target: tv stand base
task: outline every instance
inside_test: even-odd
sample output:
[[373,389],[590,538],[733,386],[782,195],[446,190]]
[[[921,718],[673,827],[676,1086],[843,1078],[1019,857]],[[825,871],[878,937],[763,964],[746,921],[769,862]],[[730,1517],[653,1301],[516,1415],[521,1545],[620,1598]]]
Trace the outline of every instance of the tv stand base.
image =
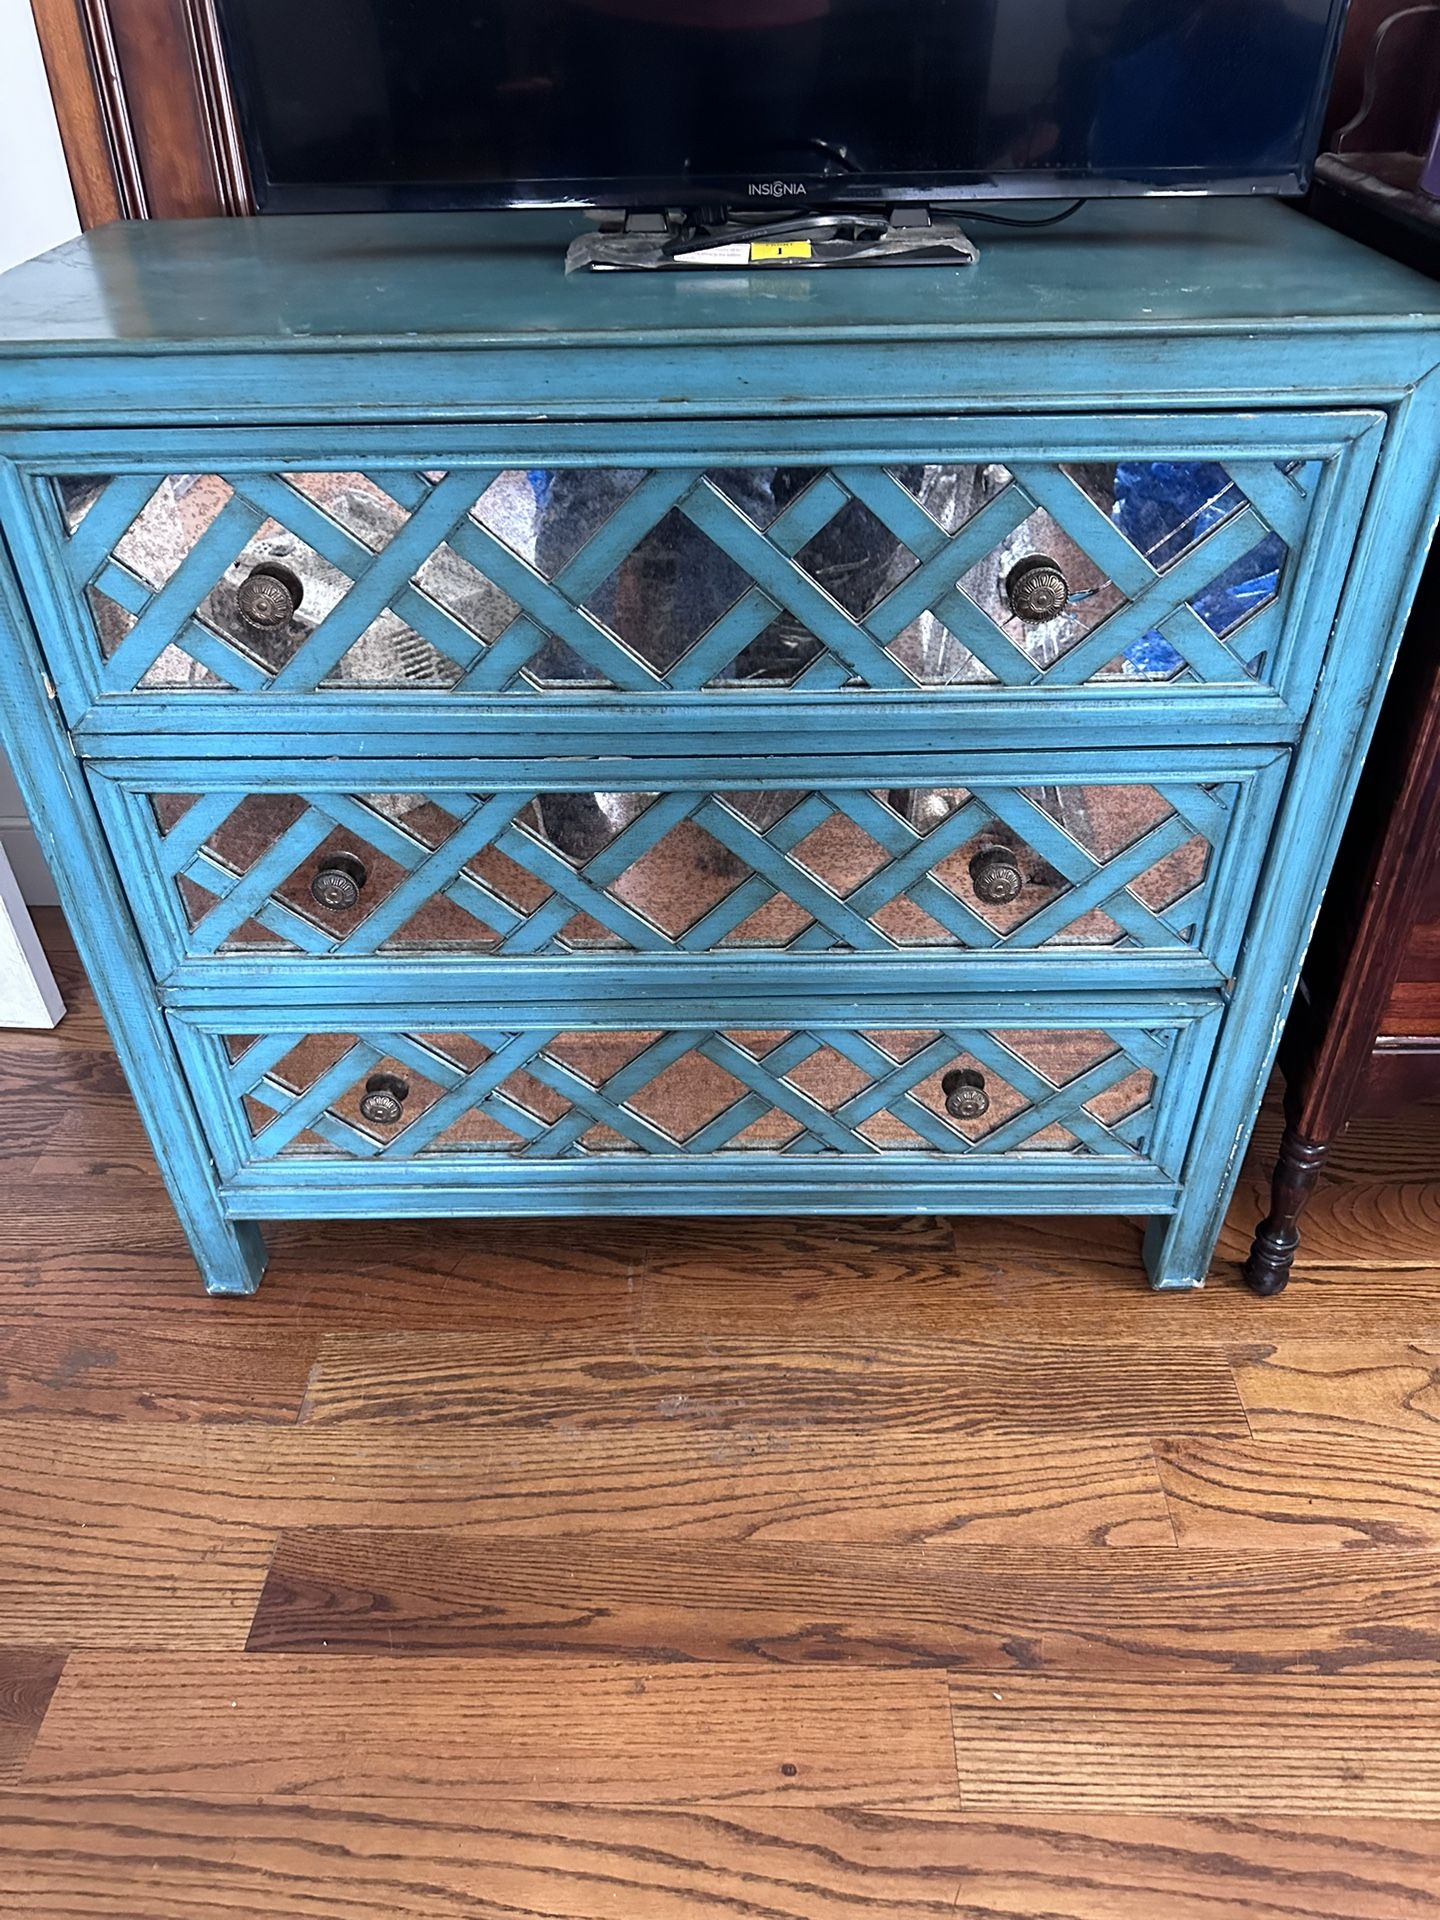
[[566,271],[757,270],[855,266],[955,266],[975,264],[979,250],[956,222],[935,218],[927,207],[906,206],[796,214],[786,217],[746,215],[727,208],[712,214],[673,211],[630,213],[622,222],[576,238],[567,250]]

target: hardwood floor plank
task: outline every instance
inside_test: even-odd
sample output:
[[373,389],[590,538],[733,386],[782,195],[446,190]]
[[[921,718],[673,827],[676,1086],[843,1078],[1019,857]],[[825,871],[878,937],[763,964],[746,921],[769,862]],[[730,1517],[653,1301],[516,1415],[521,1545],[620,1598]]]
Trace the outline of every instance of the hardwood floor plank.
[[169,1206],[150,1144],[134,1107],[103,1115],[84,1110],[66,1116],[48,1129],[40,1151],[30,1166],[26,1183],[68,1191],[85,1190],[97,1205],[134,1212],[151,1203],[159,1210]]
[[1347,1437],[1382,1440],[1406,1436],[1440,1445],[1440,1343],[1357,1341],[1335,1342],[1299,1339],[1279,1341],[1236,1362],[1237,1384],[1255,1435]]
[[[1103,1342],[1196,1353],[1278,1336],[1433,1338],[1440,1332],[1440,1262],[1421,1268],[1305,1271],[1275,1300],[1259,1301],[1241,1284],[1239,1257],[1219,1262],[1202,1292],[1158,1297],[1144,1286],[1138,1240],[1110,1267],[1094,1267],[1083,1252],[1091,1222],[1064,1221],[1076,1250],[1070,1262],[1036,1260],[1031,1222],[986,1221],[987,1258],[933,1260],[896,1274],[879,1258],[868,1267],[854,1260],[787,1269],[764,1282],[740,1259],[727,1274],[718,1264],[672,1260],[659,1272],[647,1268],[636,1289],[635,1322],[647,1336],[702,1338],[805,1331],[813,1338],[886,1339],[909,1336],[974,1341]],[[956,1220],[957,1233],[972,1224]]]
[[382,1420],[418,1425],[481,1421],[495,1427],[642,1430],[688,1424],[735,1430],[844,1427],[858,1431],[891,1427],[918,1433],[1090,1431],[1132,1435],[1249,1432],[1227,1357],[1089,1344],[969,1343],[915,1339],[814,1341],[791,1335],[680,1340],[639,1335],[619,1344],[566,1336],[537,1342],[532,1334],[325,1335],[304,1416],[315,1424]]
[[962,1806],[968,1811],[1167,1811],[1181,1805],[1198,1814],[1294,1813],[1323,1816],[1440,1816],[1440,1678],[1431,1676],[1205,1677],[1092,1680],[1048,1676],[956,1676],[951,1683]]
[[255,1800],[10,1790],[1,1797],[0,1900],[13,1920],[263,1920],[518,1920],[759,1920],[1155,1920],[1429,1920],[1440,1892],[1440,1830],[1411,1821],[1235,1818],[882,1814],[851,1808],[732,1806],[673,1809],[447,1800],[443,1807],[418,1808],[413,1801]]
[[[1402,1179],[1383,1167],[1370,1179],[1323,1178],[1305,1212],[1296,1270],[1417,1268],[1434,1273],[1440,1241],[1440,1178],[1433,1172],[1440,1159],[1431,1159],[1429,1176]],[[1260,1155],[1251,1154],[1217,1248],[1220,1259],[1243,1261],[1256,1223],[1267,1214],[1269,1201],[1269,1166]]]
[[[1109,1815],[983,1818],[969,1815],[946,1823],[947,1852],[962,1873],[952,1920],[1175,1920],[1408,1920],[1431,1909],[1440,1880],[1440,1829],[1418,1821],[1197,1817],[1171,1811],[1149,1817]],[[939,1823],[901,1815],[925,1856]]]
[[53,1524],[13,1527],[0,1515],[0,1619],[8,1636],[72,1647],[225,1650],[243,1646],[264,1581],[272,1544],[268,1533],[222,1525],[189,1527],[187,1537],[156,1540],[164,1528],[153,1515],[136,1516],[132,1523],[68,1526],[63,1498]]
[[434,1430],[409,1426],[193,1427],[68,1422],[35,1418],[9,1422],[0,1454],[0,1526],[43,1526],[47,1539],[93,1527],[120,1529],[128,1541],[209,1542],[287,1526],[449,1528],[513,1537],[639,1534],[652,1538],[706,1540],[843,1540],[910,1544],[954,1534],[973,1544],[1033,1546],[1169,1546],[1175,1540],[1149,1445],[1105,1436],[956,1435],[783,1433],[756,1436],[682,1429],[648,1434],[529,1432],[471,1426]]
[[157,1311],[215,1326],[230,1317],[249,1328],[370,1335],[396,1331],[518,1332],[624,1342],[637,1337],[695,1341],[732,1337],[889,1341],[910,1339],[1127,1345],[1176,1353],[1279,1337],[1440,1338],[1440,1265],[1301,1272],[1280,1299],[1260,1303],[1238,1283],[1238,1259],[1219,1263],[1203,1294],[1155,1297],[1144,1284],[1135,1224],[1102,1220],[568,1222],[560,1234],[546,1222],[429,1222],[284,1224],[267,1230],[273,1263],[258,1297],[226,1301],[205,1297],[163,1191],[153,1176],[110,1185],[93,1180],[0,1183],[0,1320],[139,1320],[150,1329]]
[[28,1177],[59,1135],[100,1148],[107,1143],[145,1139],[124,1076],[106,1037],[82,1046],[73,1033],[59,1046],[50,1032],[12,1033],[0,1052],[0,1109],[6,1117],[0,1128],[0,1169],[8,1180],[19,1182]]
[[[45,1713],[65,1663],[65,1653],[52,1650],[0,1646],[0,1784],[17,1779]],[[0,1815],[0,1832],[4,1816]]]
[[942,1543],[919,1549],[734,1544],[714,1548],[619,1539],[520,1542],[431,1532],[287,1530],[277,1545],[247,1645],[255,1651],[514,1654],[792,1665],[922,1666],[1092,1674],[1433,1671],[1440,1662],[1440,1556],[1409,1554],[1178,1554],[1172,1549],[1006,1551]]
[[19,1415],[61,1415],[103,1420],[216,1421],[293,1423],[300,1413],[318,1342],[313,1339],[249,1329],[238,1318],[211,1325],[192,1320],[173,1324],[156,1315],[154,1332],[134,1326],[37,1320],[0,1325],[0,1424]]
[[228,1319],[254,1330],[387,1329],[491,1325],[542,1330],[554,1326],[613,1338],[632,1328],[646,1225],[627,1221],[573,1223],[562,1240],[546,1222],[386,1222],[382,1234],[369,1222],[289,1223],[266,1229],[273,1260],[260,1295],[240,1300],[205,1296],[167,1200],[159,1188],[144,1200],[77,1201],[75,1185],[28,1191],[36,1204],[4,1216],[0,1236],[0,1319],[39,1318],[94,1320],[101,1300],[109,1317],[139,1316],[148,1327],[161,1312],[170,1324],[180,1314],[211,1325]]
[[242,1462],[261,1473],[266,1455],[248,1451],[254,1441],[294,1429],[150,1421],[47,1419],[20,1416],[0,1424],[0,1620],[9,1639],[67,1647],[225,1650],[243,1646],[265,1578],[276,1529],[233,1509],[225,1478],[228,1462]]
[[483,1798],[678,1803],[700,1800],[825,1803],[874,1800],[896,1806],[955,1807],[955,1766],[943,1676],[913,1671],[783,1669],[744,1672],[724,1667],[512,1660],[396,1659],[358,1655],[342,1661],[295,1656],[111,1655],[72,1654],[22,1773],[25,1784],[125,1791],[374,1796],[422,1799],[455,1792]]
[[1157,1464],[1181,1546],[1220,1550],[1263,1548],[1424,1550],[1440,1548],[1440,1451],[1428,1445],[1384,1444],[1301,1434],[1292,1439],[1258,1439],[1250,1442],[1200,1439],[1168,1441],[1156,1445]]

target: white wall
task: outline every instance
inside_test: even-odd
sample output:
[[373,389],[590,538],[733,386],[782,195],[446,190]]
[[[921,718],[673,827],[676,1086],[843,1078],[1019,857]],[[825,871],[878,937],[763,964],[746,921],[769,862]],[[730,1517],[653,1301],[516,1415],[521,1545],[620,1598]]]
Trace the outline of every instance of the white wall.
[[[78,231],[77,218],[33,20],[29,0],[0,0],[0,271],[64,241]],[[0,760],[0,844],[8,854],[28,901],[53,902],[54,892],[7,766]]]

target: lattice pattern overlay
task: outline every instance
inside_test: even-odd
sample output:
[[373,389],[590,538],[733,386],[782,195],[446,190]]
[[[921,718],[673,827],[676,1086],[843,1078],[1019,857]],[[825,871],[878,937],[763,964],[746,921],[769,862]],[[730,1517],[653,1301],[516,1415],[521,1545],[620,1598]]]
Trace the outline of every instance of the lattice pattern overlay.
[[[64,558],[99,639],[102,692],[168,687],[289,693],[347,686],[441,688],[485,693],[583,689],[699,691],[752,686],[899,690],[964,682],[1064,687],[1117,676],[1230,684],[1268,673],[1282,572],[1306,530],[1319,463],[1248,461],[1132,464],[701,469],[138,475],[56,482]],[[1016,559],[1040,553],[1063,568],[1070,600],[1057,616],[1029,623],[1013,613],[1003,586]],[[242,589],[254,571],[281,567],[299,592],[292,618],[262,632],[245,616]]]
[[[1131,1159],[1143,1153],[1174,1034],[1167,1032],[960,1030],[863,1031],[824,1029],[577,1032],[478,1030],[447,1034],[367,1033],[227,1037],[228,1085],[243,1108],[253,1159],[295,1154],[397,1160],[438,1152],[508,1154],[544,1160],[624,1153],[703,1155],[751,1151],[817,1154],[911,1151],[993,1155],[1032,1151]],[[983,1097],[984,1111],[959,1119],[947,1112],[946,1084],[957,1071]],[[379,1089],[379,1119],[366,1111]]]
[[[265,949],[347,957],[388,951],[526,954],[612,950],[703,953],[735,947],[803,951],[959,946],[974,949],[1072,944],[1168,950],[1193,944],[1203,923],[1213,857],[1227,830],[1237,786],[1172,784],[865,791],[544,793],[153,795],[148,806],[153,859],[178,888],[193,953]],[[359,881],[339,906],[316,897],[336,864]],[[1015,896],[987,899],[985,863],[999,860]]]

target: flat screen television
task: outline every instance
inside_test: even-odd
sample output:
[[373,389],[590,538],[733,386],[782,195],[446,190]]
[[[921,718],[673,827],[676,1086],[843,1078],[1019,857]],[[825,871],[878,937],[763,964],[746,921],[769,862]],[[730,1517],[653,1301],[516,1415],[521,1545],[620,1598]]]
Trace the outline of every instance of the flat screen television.
[[790,208],[1156,192],[1298,192],[1307,184],[1346,0],[217,0],[257,202],[262,211],[531,206]]

